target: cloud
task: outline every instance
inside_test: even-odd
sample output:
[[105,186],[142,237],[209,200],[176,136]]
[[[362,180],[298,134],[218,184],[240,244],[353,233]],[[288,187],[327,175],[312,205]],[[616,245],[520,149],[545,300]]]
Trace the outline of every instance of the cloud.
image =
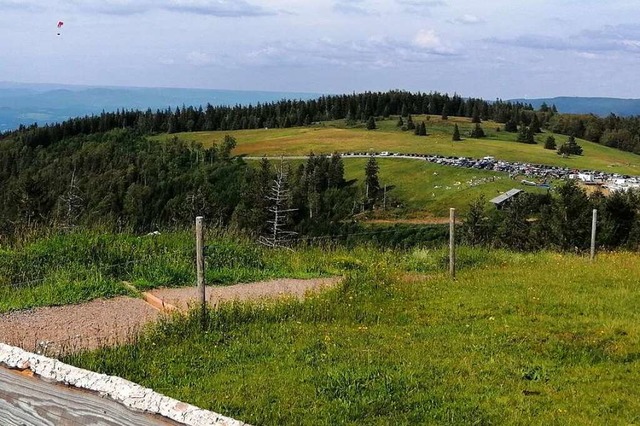
[[474,15],[470,14],[465,14],[465,15],[453,19],[448,21],[448,22],[457,24],[470,25],[480,24],[485,22],[484,20]]
[[600,55],[588,52],[577,52],[576,55],[581,58],[590,60],[599,59],[600,59]]
[[486,40],[492,43],[532,49],[546,50],[569,51],[584,53],[614,53],[619,52],[636,53],[640,52],[640,25],[618,25],[616,26],[606,26],[597,30],[587,30],[561,38],[542,35],[524,35],[511,39],[505,39],[491,38]]
[[441,42],[438,36],[436,35],[434,30],[420,30],[414,39],[414,43],[420,47],[427,48],[432,48],[440,46]]
[[38,6],[37,2],[33,1],[11,0],[0,0],[0,9],[13,10],[37,10]]
[[377,15],[377,12],[370,7],[365,6],[365,0],[338,0],[334,2],[332,7],[333,11],[344,14],[349,15],[357,15],[362,16],[373,15]]
[[168,0],[163,8],[168,10],[205,15],[209,15],[221,17],[258,16],[273,15],[274,12],[269,11],[260,6],[249,3],[244,0]]
[[216,60],[208,54],[200,51],[192,51],[187,54],[186,59],[187,63],[196,66],[203,66],[215,64]]
[[396,0],[396,3],[402,7],[403,11],[407,13],[414,14],[426,15],[430,13],[433,8],[444,6],[447,4],[444,0]]
[[172,58],[164,57],[160,57],[158,60],[158,62],[162,65],[172,65],[176,64],[176,61]]
[[272,15],[277,13],[261,6],[250,3],[245,0],[111,0],[51,0],[44,5],[38,0],[0,0],[0,9],[16,10],[20,9],[37,10],[47,9],[58,11],[64,10],[69,11],[81,11],[123,16],[139,14],[157,10],[161,10],[184,13],[222,17],[244,17]]
[[415,41],[405,41],[388,38],[375,38],[347,41],[337,41],[326,38],[311,42],[285,42],[273,43],[248,53],[245,57],[246,65],[259,66],[289,67],[330,66],[356,69],[367,68],[371,69],[390,68],[397,68],[405,64],[410,64],[432,62],[438,59],[452,59],[459,56],[454,50],[443,45],[434,33],[425,32],[419,40],[420,44]]
[[456,52],[450,47],[446,46],[441,40],[434,30],[429,30],[421,29],[415,36],[413,40],[413,44],[422,50],[433,54],[444,55],[451,55]]

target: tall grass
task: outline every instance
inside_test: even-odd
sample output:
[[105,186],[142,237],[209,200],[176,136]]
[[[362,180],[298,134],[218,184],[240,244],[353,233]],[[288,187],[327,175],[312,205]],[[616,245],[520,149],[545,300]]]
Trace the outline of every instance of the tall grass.
[[[0,312],[39,306],[70,304],[102,297],[111,297],[128,293],[122,281],[128,281],[141,290],[159,287],[189,286],[195,282],[195,248],[191,231],[175,231],[158,235],[106,234],[88,230],[70,233],[51,234],[10,247],[0,247]],[[318,277],[339,274],[341,269],[333,266],[330,258],[323,258],[321,248],[309,248],[294,253],[287,250],[271,251],[240,237],[229,235],[212,230],[206,239],[207,284],[220,285],[281,277],[298,278]]]
[[[256,424],[330,425],[335,424],[631,424],[640,422],[640,325],[638,280],[640,256],[630,253],[602,254],[594,264],[581,257],[551,253],[523,254],[462,249],[460,259],[465,266],[454,282],[444,272],[443,250],[383,251],[362,249],[355,254],[342,253],[342,264],[348,267],[342,286],[304,299],[259,304],[241,303],[224,304],[211,313],[207,329],[203,334],[197,312],[168,319],[142,335],[135,344],[69,356],[66,361],[98,371],[120,375],[180,399]],[[406,271],[424,271],[430,275],[407,276]]]

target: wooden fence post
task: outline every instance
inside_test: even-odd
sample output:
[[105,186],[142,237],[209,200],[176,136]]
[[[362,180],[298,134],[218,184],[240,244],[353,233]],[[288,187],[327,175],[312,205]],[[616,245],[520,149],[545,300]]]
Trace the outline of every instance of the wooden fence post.
[[598,213],[597,209],[594,209],[592,218],[591,247],[590,257],[591,261],[593,261],[595,257],[596,243],[596,237],[597,217],[597,213]]
[[202,315],[202,322],[203,330],[206,326],[206,298],[205,275],[204,246],[203,217],[199,216],[196,219],[196,258],[197,280],[197,285],[199,297],[201,305]]
[[449,269],[451,277],[455,279],[455,208],[450,208],[450,230],[449,253]]

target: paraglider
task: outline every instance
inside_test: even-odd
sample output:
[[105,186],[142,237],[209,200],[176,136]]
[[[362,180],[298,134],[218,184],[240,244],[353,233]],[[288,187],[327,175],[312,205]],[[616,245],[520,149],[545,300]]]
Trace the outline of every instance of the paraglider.
[[[58,21],[57,28],[60,29],[64,26],[64,22],[62,21]],[[56,34],[59,36],[62,34],[59,32]]]

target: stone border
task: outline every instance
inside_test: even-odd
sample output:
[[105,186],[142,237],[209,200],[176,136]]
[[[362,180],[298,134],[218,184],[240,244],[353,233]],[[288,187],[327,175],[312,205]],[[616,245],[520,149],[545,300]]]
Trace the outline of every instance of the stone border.
[[245,423],[210,411],[204,410],[157,393],[152,390],[121,378],[93,372],[68,365],[57,360],[27,352],[19,348],[0,343],[0,368],[4,366],[14,370],[29,371],[47,381],[99,393],[120,403],[132,410],[145,413],[158,414],[172,420],[191,426],[249,426]]

